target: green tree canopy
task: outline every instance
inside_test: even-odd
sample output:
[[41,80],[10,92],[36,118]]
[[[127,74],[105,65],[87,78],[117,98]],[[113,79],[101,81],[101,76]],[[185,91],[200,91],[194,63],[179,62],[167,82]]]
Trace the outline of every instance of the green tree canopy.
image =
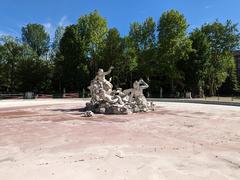
[[87,62],[87,48],[84,43],[79,34],[78,27],[77,25],[72,25],[67,27],[63,36],[63,37],[60,42],[60,54],[58,54],[55,60],[56,67],[57,66],[62,66],[61,68],[57,67],[58,70],[62,70],[63,83],[63,87],[67,90],[69,91],[73,91],[74,89],[78,89],[83,88],[86,83],[83,83],[89,79],[85,78]]
[[81,38],[82,46],[86,47],[86,49],[85,53],[90,62],[90,69],[92,73],[92,78],[97,70],[98,67],[97,62],[97,61],[100,57],[99,58],[99,54],[104,46],[104,40],[106,37],[108,31],[107,24],[107,20],[100,16],[100,14],[96,11],[93,12],[87,15],[81,16],[78,20],[77,26],[79,35],[80,40]]
[[16,75],[16,79],[18,82],[18,90],[22,92],[31,91],[37,93],[45,92],[47,90],[51,90],[51,81],[50,83],[51,77],[51,66],[48,61],[45,61],[39,58],[35,52],[31,49],[25,45],[24,49],[24,53],[21,60],[18,62],[17,66]]
[[199,89],[201,88],[205,89],[206,82],[208,74],[207,73],[207,69],[209,65],[210,57],[210,43],[208,40],[207,36],[199,29],[195,29],[190,35],[190,39],[192,42],[192,47],[193,51],[189,54],[189,58],[182,64],[182,68],[184,72],[185,76],[185,85],[188,91],[190,89],[194,96],[199,94]]
[[186,36],[186,32],[188,25],[185,18],[182,14],[177,11],[173,10],[171,10],[162,14],[159,21],[158,28],[158,52],[160,63],[160,68],[159,68],[169,80],[170,83],[171,81],[171,90],[173,94],[174,88],[174,82],[176,82],[184,78],[183,76],[183,72],[178,68],[178,64],[182,61],[188,58],[189,53],[192,51],[191,46],[191,41]]
[[54,53],[56,54],[59,50],[60,46],[60,42],[64,34],[65,30],[66,29],[62,26],[58,26],[55,32],[54,40],[52,44],[52,48]]
[[156,34],[155,36],[156,29],[156,25],[152,17],[148,18],[141,24],[137,22],[132,23],[130,27],[129,37],[132,42],[133,46],[134,47],[136,51],[138,56],[139,72],[147,76],[151,75],[150,74],[151,66],[155,58],[154,56],[155,52],[156,42]]
[[22,59],[23,55],[23,48],[16,39],[13,38],[8,36],[3,36],[5,37],[1,37],[2,45],[0,45],[0,57],[1,67],[3,71],[1,72],[1,76],[3,76],[3,79],[1,80],[3,84],[0,86],[4,86],[5,87],[7,91],[13,92],[16,91],[17,87],[17,83],[16,74],[17,66],[18,62]]
[[228,75],[228,69],[232,67],[232,51],[238,48],[240,36],[237,28],[237,24],[233,24],[229,19],[225,24],[223,24],[217,21],[211,24],[207,24],[203,25],[201,29],[206,35],[211,45],[210,48],[211,54],[209,66],[207,70],[208,70],[208,84],[209,94],[211,95],[215,95],[217,90],[222,84],[226,79]]
[[45,30],[44,26],[40,24],[28,24],[28,25],[22,28],[22,41],[27,44],[36,52],[39,57],[44,55],[48,52],[50,39],[49,35]]
[[116,28],[112,28],[111,30],[110,28],[106,36],[106,39],[104,39],[104,46],[102,51],[101,58],[98,63],[101,68],[107,69],[111,66],[113,66],[115,67],[118,62],[121,61],[122,56],[123,52],[123,46],[122,39],[119,32]]

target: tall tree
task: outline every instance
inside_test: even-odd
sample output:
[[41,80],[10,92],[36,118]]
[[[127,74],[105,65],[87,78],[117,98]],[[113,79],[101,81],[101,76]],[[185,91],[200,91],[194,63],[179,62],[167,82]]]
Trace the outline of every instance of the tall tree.
[[193,96],[197,95],[201,92],[199,92],[200,88],[201,88],[205,89],[207,77],[208,76],[207,71],[210,62],[210,43],[208,40],[206,35],[199,29],[195,29],[190,35],[190,39],[192,42],[192,47],[193,51],[189,54],[189,58],[185,61],[183,62],[181,67],[184,72],[185,80],[185,84],[186,88],[192,92]]
[[225,81],[221,86],[218,91],[220,95],[227,95],[231,96],[238,92],[239,92],[239,84],[237,79],[237,75],[235,59],[232,56],[232,59],[229,59],[228,67],[227,72],[227,77]]
[[113,28],[108,31],[106,39],[104,41],[104,46],[103,50],[99,64],[99,66],[107,70],[110,66],[114,66],[114,70],[111,75],[112,75],[113,83],[116,87],[124,86],[125,87],[129,87],[132,79],[126,76],[131,76],[132,73],[136,66],[136,57],[135,50],[131,44],[130,43],[130,39],[128,38],[121,38],[120,34],[116,28]]
[[[136,23],[131,24],[130,28],[129,37],[131,41],[132,41],[137,54],[137,60],[138,64],[136,78],[142,77],[147,80],[148,83],[150,83],[150,79],[153,74],[154,68],[156,67],[152,65],[155,64],[157,59],[156,56],[156,25],[152,17],[149,18],[148,18],[142,23],[134,22]],[[149,95],[149,90],[151,89],[148,89],[147,94],[148,97]]]
[[191,51],[191,42],[186,36],[186,32],[188,25],[185,18],[182,14],[177,11],[173,10],[169,10],[171,11],[164,12],[161,17],[159,21],[158,28],[158,46],[159,50],[158,51],[160,63],[160,67],[163,72],[168,79],[170,83],[171,91],[173,94],[174,90],[174,84],[178,81],[183,79],[183,73],[178,67],[178,63],[188,58],[189,51],[190,53]]
[[[77,24],[66,27],[65,32],[60,42],[60,51],[55,60],[58,67],[55,69],[59,71],[62,70],[62,80],[63,86],[69,91],[76,90],[81,90],[82,88],[86,88],[89,81],[89,72],[91,72],[90,77],[93,78],[98,67],[97,63],[100,58],[100,54],[104,46],[104,39],[106,38],[107,30],[107,21],[98,14],[97,10],[91,13],[80,17]],[[62,68],[59,67],[62,66]]]
[[55,61],[56,69],[54,69],[59,71],[54,73],[57,74],[62,73],[62,75],[58,77],[62,79],[62,88],[66,88],[67,91],[72,91],[79,90],[85,87],[86,85],[86,81],[89,79],[86,77],[87,73],[87,65],[88,61],[87,56],[87,48],[84,43],[80,36],[77,25],[73,25],[66,27],[66,29],[63,37],[60,42],[60,51],[57,55]]
[[139,22],[135,22],[130,25],[129,37],[132,42],[133,46],[136,50],[138,52],[139,52],[143,49],[142,36],[142,26]]
[[7,89],[5,89],[7,86],[7,79],[6,75],[7,73],[5,68],[6,64],[6,61],[4,57],[5,52],[4,48],[5,49],[3,45],[0,44],[0,91],[4,91]]
[[2,45],[0,45],[0,61],[3,68],[3,86],[7,91],[12,92],[21,91],[19,92],[30,91],[49,90],[50,69],[46,61],[41,60],[35,52],[26,44],[22,44],[17,40],[11,37],[4,37]]
[[5,36],[1,38],[2,44],[0,48],[1,49],[0,56],[3,70],[5,70],[2,72],[2,76],[4,76],[4,85],[6,89],[7,87],[7,91],[13,92],[16,91],[17,87],[16,73],[17,65],[20,60],[22,57],[23,48],[22,47],[17,40],[13,38],[8,36]]
[[153,67],[152,65],[156,59],[155,55],[156,49],[156,34],[155,36],[156,29],[156,25],[153,19],[153,18],[150,17],[145,20],[142,24],[136,22],[132,24],[131,23],[130,29],[129,36],[134,45],[135,48],[137,53],[138,58],[138,63],[139,67],[138,68],[138,72],[140,76],[145,76],[148,80],[151,73]]
[[[128,83],[128,87],[132,87],[133,83],[133,73],[136,72],[136,71],[138,67],[137,54],[135,48],[133,48],[132,40],[128,37],[124,37],[126,38],[123,38],[123,46],[124,48],[122,61],[118,62],[121,64],[117,67],[120,68],[121,68],[121,73],[120,72],[119,76],[121,79],[121,81],[119,82],[123,82],[123,85],[127,85]],[[120,67],[124,67],[122,68]]]
[[44,26],[40,24],[28,24],[28,25],[22,28],[22,41],[27,44],[36,52],[39,57],[44,55],[48,52],[50,39],[49,35],[45,30]]
[[60,46],[60,42],[64,34],[65,30],[66,29],[62,26],[58,26],[55,32],[54,40],[52,46],[52,48],[55,55],[59,50]]
[[107,20],[102,17],[101,17],[97,11],[95,11],[87,15],[82,16],[78,19],[78,23],[77,25],[78,29],[79,37],[81,40],[83,46],[87,48],[87,50],[85,53],[90,62],[90,70],[92,73],[92,77],[94,76],[98,66],[96,61],[101,57],[99,57],[102,47],[103,49],[104,44],[104,40],[106,37],[108,31],[107,24]]
[[211,45],[210,47],[211,55],[210,61],[210,65],[208,69],[208,84],[209,94],[210,96],[215,95],[218,89],[226,79],[228,75],[228,69],[232,67],[232,51],[238,48],[239,46],[239,42],[240,38],[239,33],[237,28],[237,24],[233,24],[229,19],[225,24],[223,24],[217,21],[211,24],[207,24],[203,25],[201,29],[206,35]]
[[116,28],[112,28],[111,30],[110,28],[106,36],[106,39],[104,39],[104,46],[102,50],[101,57],[101,58],[98,63],[101,68],[107,69],[111,66],[116,66],[116,63],[120,61],[121,61],[122,56],[123,52],[123,48],[122,39],[119,32]]
[[21,60],[18,62],[17,67],[16,74],[16,78],[18,82],[18,90],[23,92],[30,91],[37,93],[49,91],[51,90],[51,81],[50,83],[51,77],[51,67],[48,61],[45,61],[39,58],[38,56],[32,49],[25,45],[24,47],[23,45],[23,52]]

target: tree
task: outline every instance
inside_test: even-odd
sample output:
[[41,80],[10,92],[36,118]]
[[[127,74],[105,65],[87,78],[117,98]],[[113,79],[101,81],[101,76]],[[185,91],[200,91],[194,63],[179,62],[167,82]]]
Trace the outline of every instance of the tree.
[[49,35],[45,30],[44,26],[40,24],[28,24],[28,25],[22,28],[22,41],[27,44],[36,52],[39,57],[44,55],[48,52],[49,48],[49,45],[50,39]]
[[0,61],[4,71],[2,75],[3,77],[3,83],[2,87],[10,92],[14,92],[19,91],[17,92],[33,91],[37,92],[40,90],[49,90],[50,81],[49,83],[51,71],[50,73],[50,68],[47,62],[39,58],[35,51],[30,47],[26,44],[22,44],[17,40],[11,37],[3,37],[3,43],[0,47]]
[[190,35],[190,39],[192,42],[192,47],[193,51],[189,54],[189,58],[185,61],[183,62],[182,67],[183,72],[184,70],[185,84],[186,88],[192,92],[193,96],[198,95],[199,91],[200,87],[201,88],[205,89],[207,77],[208,76],[207,71],[210,62],[210,43],[208,40],[206,35],[199,29],[195,29]]
[[[118,74],[119,79],[119,84],[122,86],[128,87],[132,87],[133,83],[133,73],[136,72],[138,65],[137,58],[137,54],[135,48],[133,48],[132,40],[128,37],[124,37],[122,42],[124,47],[122,59],[117,66],[118,68],[119,76]],[[121,81],[122,83],[121,85],[120,83]]]
[[111,30],[110,28],[106,36],[106,39],[104,39],[104,46],[102,50],[101,57],[101,58],[98,63],[101,68],[107,69],[111,66],[116,66],[116,63],[121,60],[121,59],[123,52],[123,48],[122,39],[120,36],[120,34],[116,28],[112,28]]
[[136,53],[132,42],[129,37],[121,38],[120,34],[116,28],[113,28],[108,31],[105,41],[104,39],[104,46],[101,54],[100,55],[101,59],[99,59],[98,66],[102,68],[107,69],[111,66],[114,66],[114,71],[111,73],[112,79],[113,84],[117,87],[125,87],[129,88],[132,84],[132,73],[136,68],[137,64],[136,59]]
[[182,61],[188,58],[188,55],[191,51],[191,42],[186,36],[186,31],[188,26],[185,17],[177,11],[173,10],[171,10],[162,14],[162,15],[159,21],[158,28],[158,54],[160,62],[159,66],[164,74],[168,79],[170,83],[171,87],[171,93],[175,92],[174,91],[174,84],[178,81],[183,79],[183,72],[178,68],[178,64]]
[[142,26],[139,22],[135,22],[130,25],[129,37],[132,42],[133,46],[136,50],[138,52],[139,52],[143,49],[142,45],[143,47],[142,42]]
[[58,55],[56,56],[55,63],[56,69],[54,69],[59,71],[54,73],[57,74],[62,73],[61,77],[62,81],[62,88],[66,88],[69,91],[79,90],[86,87],[86,81],[88,81],[87,74],[88,74],[87,67],[88,60],[87,57],[87,48],[80,35],[78,30],[78,26],[76,25],[67,26],[64,34],[63,37],[60,42],[60,51]]
[[[96,72],[98,67],[97,63],[99,59],[101,59],[100,55],[102,50],[104,46],[104,39],[106,38],[107,30],[107,21],[99,15],[98,11],[94,11],[94,12],[80,17],[77,24],[66,27],[65,32],[60,42],[60,51],[55,60],[55,64],[58,66],[55,70],[60,72],[54,74],[59,74],[62,70],[62,86],[69,91],[76,90],[76,89],[81,90],[82,88],[86,88],[89,82],[90,78],[92,79]],[[89,79],[89,71],[91,74]],[[62,68],[58,67],[62,65]]]
[[[24,92],[31,91],[36,93],[49,91],[51,89],[50,85],[51,85],[50,79],[51,81],[51,70],[50,65],[48,61],[44,61],[38,58],[38,56],[34,53],[30,54],[29,54],[19,61],[16,72],[18,84],[18,90]],[[29,50],[29,53],[31,53],[31,50]]]
[[52,46],[52,48],[55,55],[59,50],[60,46],[60,42],[64,34],[65,30],[66,29],[62,26],[58,26],[55,32],[55,35],[54,40]]
[[19,43],[18,40],[13,38],[9,36],[2,36],[1,39],[3,45],[0,45],[0,52],[1,66],[3,70],[3,72],[1,73],[3,77],[2,84],[6,89],[8,91],[12,92],[16,91],[17,87],[16,73],[17,65],[17,64],[20,60],[22,58],[23,48]]
[[97,11],[95,11],[87,15],[81,16],[78,20],[77,29],[78,27],[79,38],[81,39],[82,45],[83,46],[87,48],[85,52],[84,52],[87,58],[89,59],[90,63],[90,72],[92,72],[91,77],[92,78],[94,77],[98,67],[97,62],[98,59],[100,59],[99,55],[104,45],[104,40],[106,37],[108,31],[106,19],[102,18]]
[[138,68],[138,72],[140,76],[145,76],[148,80],[149,82],[149,75],[150,77],[154,66],[151,65],[157,60],[155,55],[156,49],[156,38],[155,33],[156,29],[156,25],[153,19],[153,18],[150,17],[145,20],[142,24],[136,22],[132,24],[131,23],[130,29],[129,36],[134,45],[134,47],[136,50],[138,58],[138,63],[139,67]]
[[100,55],[101,59],[99,59],[98,64],[98,66],[106,70],[111,66],[114,66],[115,68],[111,75],[113,78],[113,84],[116,84],[114,85],[119,86],[120,80],[120,76],[119,78],[120,72],[123,67],[120,66],[123,57],[124,49],[123,39],[120,36],[120,34],[116,28],[111,28],[113,29],[109,29],[109,30],[104,41],[104,46]]
[[[146,79],[149,84],[150,82],[150,77],[154,75],[153,70],[154,72],[155,66],[152,65],[156,62],[157,58],[156,57],[156,25],[152,17],[149,18],[148,18],[142,23],[134,22],[136,23],[131,24],[130,28],[129,37],[131,41],[132,41],[137,54],[137,65],[138,63],[136,78],[140,78],[141,77]],[[147,96],[149,96],[149,90],[151,89],[148,89]]]
[[2,45],[0,45],[0,91],[4,91],[4,90],[7,86],[6,70],[5,68],[6,62],[4,56],[4,52],[5,54],[4,50],[4,46]]
[[53,89],[59,93],[62,93],[63,92],[64,84],[64,80],[63,78],[65,66],[64,68],[64,58],[63,54],[59,51],[60,52],[57,52],[53,59],[53,65],[54,63],[53,70],[53,74],[52,83]]
[[230,20],[228,20],[225,25],[217,21],[211,24],[207,24],[203,25],[201,29],[206,35],[211,45],[210,47],[211,55],[210,60],[210,64],[208,68],[208,84],[209,94],[210,96],[215,95],[218,89],[226,79],[228,75],[228,69],[232,67],[232,51],[238,48],[239,44],[240,35],[239,35],[237,27],[237,24],[233,24]]
[[237,92],[239,92],[239,84],[237,78],[236,64],[234,59],[232,56],[232,59],[229,59],[229,65],[228,63],[229,68],[227,70],[227,74],[228,74],[226,79],[224,83],[221,86],[218,91],[220,93],[224,95],[228,95],[232,96],[233,95]]

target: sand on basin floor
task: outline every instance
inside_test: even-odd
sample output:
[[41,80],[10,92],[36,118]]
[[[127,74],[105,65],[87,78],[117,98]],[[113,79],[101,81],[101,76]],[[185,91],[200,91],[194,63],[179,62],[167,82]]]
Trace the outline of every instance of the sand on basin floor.
[[192,104],[156,102],[157,107],[155,112],[126,115],[97,115],[88,118],[81,116],[81,110],[86,102],[79,99],[69,100],[47,100],[38,100],[26,101],[22,100],[0,101],[0,180],[97,180],[101,179],[106,180],[176,180],[203,180],[207,179],[214,180],[240,180],[240,107]]

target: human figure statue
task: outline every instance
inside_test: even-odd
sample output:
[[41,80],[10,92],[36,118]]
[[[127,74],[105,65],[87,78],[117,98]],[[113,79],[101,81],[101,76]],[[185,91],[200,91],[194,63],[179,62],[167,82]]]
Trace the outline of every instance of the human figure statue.
[[98,95],[98,91],[101,87],[102,88],[101,82],[100,84],[98,81],[93,80],[92,79],[91,84],[88,88],[90,90],[91,96],[91,101],[94,103],[98,101],[99,99]]
[[95,78],[91,82],[90,86],[88,88],[91,94],[91,102],[86,104],[86,109],[98,113],[105,113],[122,114],[126,114],[136,112],[145,112],[149,110],[154,110],[154,106],[153,103],[148,103],[143,93],[143,90],[149,87],[147,83],[141,79],[133,83],[133,88],[122,91],[121,87],[113,91],[113,85],[111,84],[111,80],[106,80],[106,75],[110,74],[113,68],[112,65],[108,71],[104,72],[103,69],[99,69]]
[[124,103],[119,95],[114,95],[114,96],[107,94],[105,90],[102,88],[99,90],[99,97],[100,99],[105,101],[111,104],[115,104],[124,105]]
[[113,95],[117,95],[121,97],[122,101],[125,103],[127,103],[129,98],[128,94],[124,93],[122,90],[122,88],[118,88],[115,90],[113,90],[111,94]]
[[123,93],[128,94],[130,95],[129,100],[129,102],[132,102],[133,100],[133,98],[140,97],[142,97],[142,95],[145,99],[143,92],[143,90],[148,88],[150,86],[142,79],[138,80],[140,81],[135,81],[133,84],[133,88],[131,89],[124,90]]
[[144,95],[143,92],[143,90],[148,88],[150,86],[142,79],[138,80],[140,81],[136,81],[133,83],[133,87],[134,88],[125,90],[122,92],[129,95],[129,103],[135,103],[139,106],[142,111],[147,111],[148,109],[148,104],[147,100]]
[[104,72],[103,69],[99,69],[96,76],[94,80],[99,82],[99,84],[100,82],[102,86],[105,91],[109,94],[112,90],[113,86],[110,81],[106,80],[105,76],[111,73],[112,69],[114,69],[114,68],[112,65],[107,72]]

